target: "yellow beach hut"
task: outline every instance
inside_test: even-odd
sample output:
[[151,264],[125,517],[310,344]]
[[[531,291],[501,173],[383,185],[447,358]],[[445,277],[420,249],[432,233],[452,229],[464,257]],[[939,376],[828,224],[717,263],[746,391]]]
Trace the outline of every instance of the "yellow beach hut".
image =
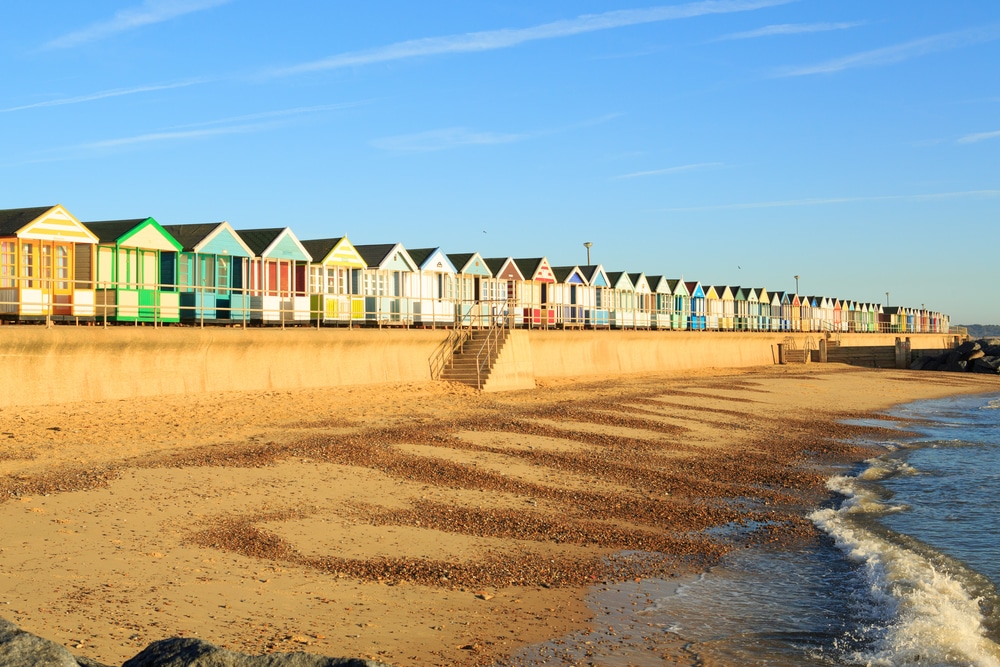
[[0,315],[8,319],[68,319],[93,317],[95,297],[93,281],[94,248],[98,238],[61,205],[0,210]]

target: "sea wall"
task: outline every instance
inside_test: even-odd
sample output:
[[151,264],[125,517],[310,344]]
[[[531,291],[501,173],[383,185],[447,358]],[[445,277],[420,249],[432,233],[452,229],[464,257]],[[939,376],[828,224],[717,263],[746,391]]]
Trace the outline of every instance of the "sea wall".
[[[429,381],[429,359],[448,334],[444,330],[314,329],[254,329],[154,327],[74,327],[4,326],[0,328],[0,406],[50,404],[77,401],[110,400],[147,396],[241,390],[282,390],[365,384]],[[662,331],[548,331],[521,332],[515,372],[518,382],[528,383],[530,372],[537,378],[619,374],[711,367],[749,367],[777,363],[777,344],[788,341],[786,334]],[[909,335],[913,349],[943,349],[951,346],[952,337],[939,334]],[[896,335],[841,334],[841,345],[893,345]],[[796,345],[804,347],[807,336],[799,334]]]

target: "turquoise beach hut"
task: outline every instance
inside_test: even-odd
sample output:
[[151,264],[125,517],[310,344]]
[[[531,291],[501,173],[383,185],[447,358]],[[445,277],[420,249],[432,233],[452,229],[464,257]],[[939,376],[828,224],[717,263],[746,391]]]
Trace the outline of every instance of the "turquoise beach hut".
[[181,320],[216,321],[245,321],[248,317],[245,285],[253,252],[227,221],[217,223],[172,225],[164,226],[165,230],[181,244],[176,276],[176,284],[179,295]]

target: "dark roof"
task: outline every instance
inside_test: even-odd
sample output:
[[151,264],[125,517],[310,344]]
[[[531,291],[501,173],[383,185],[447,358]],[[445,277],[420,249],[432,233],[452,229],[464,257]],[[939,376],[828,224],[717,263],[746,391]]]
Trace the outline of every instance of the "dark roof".
[[638,282],[639,278],[643,275],[640,271],[636,273],[630,273],[628,274],[630,279],[634,285]]
[[556,267],[554,265],[551,269],[557,282],[564,283],[574,270],[578,268],[577,266],[562,266]]
[[144,218],[125,220],[87,222],[83,223],[90,231],[96,235],[101,243],[110,243],[114,242],[142,223],[150,218]]
[[336,245],[341,241],[343,237],[334,238],[310,240],[301,241],[301,244],[312,257],[315,262],[319,262],[323,261]]
[[[525,275],[526,280],[533,277],[544,258],[542,256],[537,258],[515,258],[515,262],[523,275]],[[527,271],[525,271],[525,267],[530,267],[530,278]]]
[[257,256],[261,256],[263,253],[286,228],[269,228],[265,229],[237,230],[235,231],[246,244]]
[[626,274],[620,271],[618,272],[606,272],[609,280],[610,285],[612,286],[620,280],[621,276]]
[[219,222],[215,223],[205,223],[163,226],[164,229],[180,243],[184,252],[192,252],[195,246],[203,240],[222,223]]
[[388,254],[395,248],[397,244],[376,244],[372,245],[356,245],[355,248],[369,268],[379,266]]
[[422,266],[425,261],[440,248],[422,248],[418,249],[407,249],[407,252],[414,261],[418,268]]
[[54,206],[0,210],[0,234],[7,235],[12,235],[20,229],[53,208]]
[[496,276],[510,258],[506,257],[500,258],[484,258],[484,260],[493,275]]
[[448,254],[446,255],[455,267],[457,271],[461,271],[470,260],[474,257],[476,253],[457,253],[455,254]]

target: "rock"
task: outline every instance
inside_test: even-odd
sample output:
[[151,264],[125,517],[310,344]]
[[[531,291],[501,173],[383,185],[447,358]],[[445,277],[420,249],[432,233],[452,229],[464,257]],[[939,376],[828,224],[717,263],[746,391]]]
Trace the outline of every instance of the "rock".
[[[226,650],[201,640],[188,638],[169,638],[151,644],[139,654],[124,663],[123,667],[391,667],[385,663],[357,658],[333,658],[303,653],[278,653],[260,656],[250,656]],[[12,623],[0,618],[0,667],[110,667],[87,658],[75,657],[60,645],[22,630]]]
[[952,362],[949,359],[949,362],[943,365],[940,370],[948,372],[964,372],[967,370],[968,362],[963,360],[960,360]]
[[124,663],[122,667],[389,667],[383,663],[356,658],[333,658],[303,653],[281,653],[259,656],[250,656],[226,650],[199,639],[187,638],[169,638],[151,644],[139,654]]
[[975,360],[972,370],[978,373],[1000,373],[1000,355],[996,356],[985,356]]
[[976,350],[964,358],[968,361],[972,361],[981,358],[987,355],[981,348]]
[[957,352],[960,358],[964,358],[968,355],[982,348],[979,342],[970,340],[963,343],[958,346],[955,351]]
[[913,370],[924,370],[928,364],[933,358],[929,356],[921,356],[916,358],[911,362],[910,369]]
[[24,631],[4,619],[0,619],[0,665],[7,667],[107,667],[88,659],[77,659],[61,645]]

